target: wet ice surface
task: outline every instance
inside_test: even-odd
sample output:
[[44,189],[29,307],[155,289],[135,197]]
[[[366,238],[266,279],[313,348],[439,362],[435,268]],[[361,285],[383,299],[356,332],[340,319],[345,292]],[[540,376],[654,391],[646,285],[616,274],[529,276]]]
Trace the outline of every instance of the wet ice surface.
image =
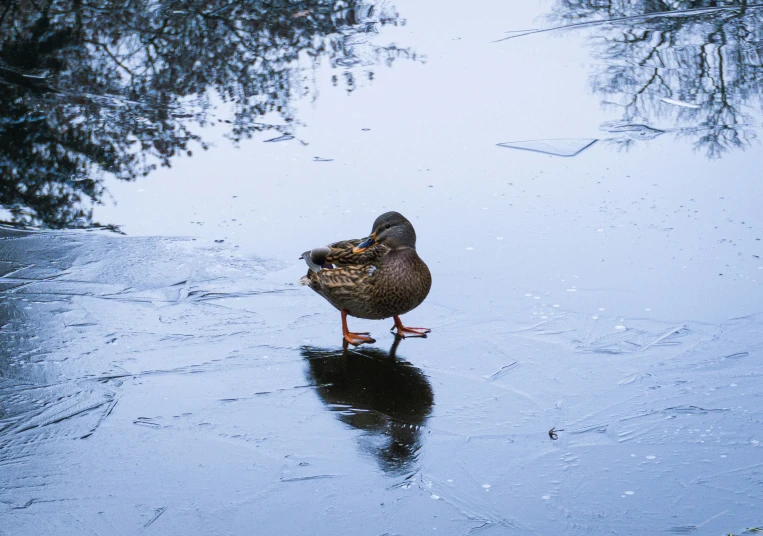
[[[106,181],[113,200],[95,209],[95,221],[121,225],[126,237],[101,232],[25,233],[4,228],[0,242],[0,506],[0,534],[230,533],[295,534],[570,534],[737,533],[763,524],[762,296],[759,84],[754,47],[761,10],[701,12],[703,19],[621,12],[633,22],[534,34],[495,43],[508,31],[568,24],[571,18],[602,19],[595,5],[588,14],[579,3],[488,5],[466,24],[463,10],[398,4],[407,24],[375,30],[373,11],[358,16],[369,32],[344,33],[338,55],[312,73],[315,97],[289,102],[301,125],[280,124],[234,146],[219,129],[200,131],[211,146],[135,182]],[[428,339],[393,342],[388,323],[350,319],[351,329],[372,332],[377,345],[344,350],[338,313],[297,281],[306,268],[296,259],[303,250],[337,239],[366,236],[376,215],[391,208],[402,212],[416,225],[419,252],[434,274],[432,294],[404,319],[434,329]],[[506,140],[598,140],[573,158],[495,147]],[[424,53],[427,61],[397,61],[390,69],[379,66],[368,36]],[[711,56],[703,79],[690,60],[701,46]]]
[[[553,298],[518,295],[489,318],[461,314],[434,298],[409,316],[429,321],[435,332],[426,340],[403,340],[396,349],[384,323],[367,322],[380,343],[370,348],[342,349],[338,319],[317,297],[288,281],[284,265],[187,240],[5,231],[0,246],[4,262],[2,305],[2,444],[4,532],[11,534],[64,533],[131,533],[150,526],[164,533],[246,532],[255,522],[266,533],[351,533],[361,525],[373,533],[420,533],[433,530],[447,534],[563,531],[574,534],[685,530],[721,513],[707,525],[725,531],[756,524],[763,480],[761,456],[761,315],[751,315],[714,324],[615,317],[605,311],[592,315],[554,306]],[[298,504],[301,515],[285,515]]]

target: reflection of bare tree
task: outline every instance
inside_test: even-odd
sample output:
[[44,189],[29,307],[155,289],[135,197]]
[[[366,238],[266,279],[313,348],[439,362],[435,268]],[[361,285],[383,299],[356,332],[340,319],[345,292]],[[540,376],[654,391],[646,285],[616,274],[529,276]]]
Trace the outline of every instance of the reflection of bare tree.
[[310,91],[304,67],[326,58],[339,67],[365,66],[414,53],[405,49],[373,46],[371,39],[381,25],[399,23],[397,14],[357,0],[308,0],[301,2],[249,0],[21,0],[0,5],[0,202],[18,222],[56,227],[92,224],[88,203],[100,201],[104,172],[129,181],[150,172],[157,165],[168,166],[178,154],[190,154],[191,141],[206,147],[194,128],[223,122],[211,113],[212,103],[221,101],[232,110],[232,119],[224,121],[234,142],[265,130],[288,132],[296,121],[292,106],[293,99]]
[[[755,135],[747,108],[760,105],[763,88],[763,44],[760,38],[763,26],[763,6],[748,5],[746,0],[559,0],[550,17],[555,24],[588,26],[597,24],[593,41],[597,57],[605,66],[591,78],[593,90],[607,95],[607,104],[623,109],[621,124],[654,124],[657,120],[670,124],[678,135],[694,140],[694,148],[704,150],[709,158],[717,158],[730,149],[747,147]],[[618,141],[626,148],[634,142],[634,137],[622,137]]]

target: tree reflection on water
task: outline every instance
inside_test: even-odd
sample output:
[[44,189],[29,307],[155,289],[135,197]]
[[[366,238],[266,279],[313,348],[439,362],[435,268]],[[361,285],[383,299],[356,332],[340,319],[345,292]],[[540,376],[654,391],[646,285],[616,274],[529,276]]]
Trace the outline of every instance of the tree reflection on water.
[[[177,155],[191,155],[192,145],[207,148],[196,128],[225,122],[229,137],[235,142],[266,130],[287,133],[297,121],[291,102],[311,91],[304,68],[325,58],[333,65],[344,68],[392,62],[396,57],[417,57],[408,49],[376,46],[370,41],[382,25],[403,23],[396,13],[354,0],[309,0],[302,2],[247,0],[78,0],[72,2],[61,0],[4,2],[0,10],[0,201],[17,223],[55,228],[93,226],[91,204],[101,202],[105,174],[129,181],[151,172],[157,165],[168,166]],[[232,109],[231,119],[221,120],[214,116],[213,105],[220,101]],[[355,88],[357,71],[343,75],[348,90]]]
[[[556,25],[568,27],[595,26],[591,39],[596,59],[601,61],[601,67],[591,78],[592,90],[606,96],[605,104],[621,110],[621,121],[604,126],[612,132],[622,131],[632,125],[653,136],[642,127],[670,130],[692,141],[695,149],[703,151],[710,158],[718,158],[731,149],[745,149],[755,137],[751,108],[760,108],[763,88],[763,5],[754,5],[746,0],[558,0],[549,18]],[[629,148],[639,137],[632,135],[618,137],[613,140],[623,148]]]

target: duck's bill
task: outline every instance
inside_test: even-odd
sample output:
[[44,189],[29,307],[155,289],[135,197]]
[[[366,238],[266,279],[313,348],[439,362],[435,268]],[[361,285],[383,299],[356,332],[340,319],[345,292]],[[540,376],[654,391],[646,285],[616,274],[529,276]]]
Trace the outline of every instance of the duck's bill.
[[372,246],[376,243],[376,239],[374,234],[370,236],[353,249],[353,253],[357,254],[362,252]]

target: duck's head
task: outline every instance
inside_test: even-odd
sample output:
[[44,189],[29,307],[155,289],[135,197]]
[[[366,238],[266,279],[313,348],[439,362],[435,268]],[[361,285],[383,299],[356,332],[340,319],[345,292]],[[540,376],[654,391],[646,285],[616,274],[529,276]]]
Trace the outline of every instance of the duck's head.
[[403,216],[397,212],[392,211],[381,215],[374,222],[371,235],[360,244],[352,250],[355,253],[359,253],[376,244],[384,244],[393,249],[410,248],[415,249],[416,237],[415,231],[411,223]]

